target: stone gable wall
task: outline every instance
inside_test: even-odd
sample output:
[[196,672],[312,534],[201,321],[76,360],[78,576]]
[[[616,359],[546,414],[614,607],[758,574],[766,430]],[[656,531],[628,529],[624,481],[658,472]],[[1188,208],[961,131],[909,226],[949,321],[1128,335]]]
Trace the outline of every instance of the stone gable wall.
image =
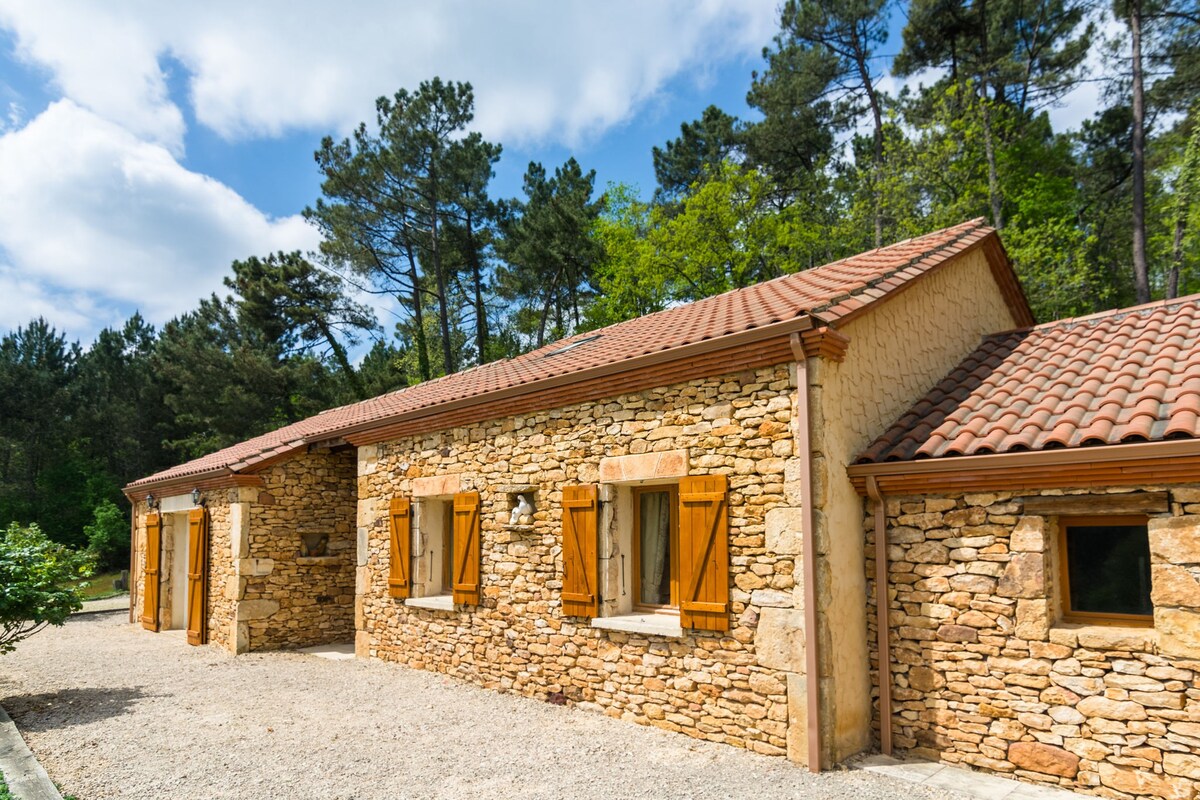
[[[795,474],[792,426],[796,403],[794,378],[787,365],[647,391],[359,448],[358,653],[452,675],[487,687],[598,710],[605,714],[771,754],[784,754],[788,747],[788,690],[798,676],[787,668],[803,664],[803,636],[796,593],[799,489],[784,473]],[[563,484],[601,482],[600,461],[607,457],[685,450],[689,474],[727,474],[730,481],[731,629],[727,634],[685,631],[681,638],[598,629],[561,613],[562,550],[560,504]],[[482,494],[482,604],[448,611],[415,608],[387,596],[389,553],[387,510],[390,498],[444,481]],[[521,528],[508,527],[509,497],[501,490],[512,485],[535,485],[533,525]]]
[[[1149,516],[1155,625],[1149,628],[1070,624],[1059,622],[1057,517],[1024,515],[1021,496],[1066,494],[1062,491],[977,493],[887,499],[891,657],[895,750],[1115,798],[1165,798],[1192,800],[1200,782],[1200,487],[1170,487],[1170,513]],[[874,521],[869,512],[866,519],[869,642],[875,643],[873,567]],[[875,671],[875,724],[878,729],[878,675]],[[878,653],[872,648],[873,669],[878,667]],[[1093,491],[1109,495],[1128,490]]]
[[[354,641],[354,576],[357,454],[350,448],[334,452],[314,452],[290,458],[262,472],[263,484],[254,503],[249,503],[248,556],[239,563],[241,582],[237,615],[246,625],[245,650],[284,649]],[[305,557],[300,552],[304,534],[329,536],[325,555]]]

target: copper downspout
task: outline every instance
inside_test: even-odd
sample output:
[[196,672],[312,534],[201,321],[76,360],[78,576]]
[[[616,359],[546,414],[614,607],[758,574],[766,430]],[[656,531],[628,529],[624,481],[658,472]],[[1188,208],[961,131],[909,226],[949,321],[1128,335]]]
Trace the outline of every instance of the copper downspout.
[[136,523],[137,501],[131,499],[131,528],[130,543],[131,547],[129,577],[129,593],[130,597],[129,608],[129,623],[135,623],[136,592],[137,584],[135,575],[137,547],[136,536]]
[[807,726],[807,765],[811,773],[821,772],[820,685],[817,615],[815,527],[813,503],[809,391],[807,374],[808,364],[798,333],[792,333],[790,339],[791,347],[796,365],[797,403],[798,424],[796,434],[801,470],[802,565],[804,605]]
[[875,569],[875,594],[877,625],[877,650],[879,681],[880,737],[881,752],[885,755],[892,755],[892,681],[890,657],[887,548],[885,499],[879,490],[877,482],[873,476],[869,476],[866,481],[867,492],[874,505]]

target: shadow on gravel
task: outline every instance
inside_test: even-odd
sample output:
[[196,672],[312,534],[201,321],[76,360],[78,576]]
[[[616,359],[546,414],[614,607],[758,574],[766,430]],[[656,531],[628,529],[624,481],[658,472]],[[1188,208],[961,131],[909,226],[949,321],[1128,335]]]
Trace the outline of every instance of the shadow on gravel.
[[80,688],[61,690],[57,692],[29,695],[15,695],[4,698],[0,703],[17,723],[20,729],[35,732],[45,731],[85,724],[129,713],[134,702],[148,695],[138,688]]

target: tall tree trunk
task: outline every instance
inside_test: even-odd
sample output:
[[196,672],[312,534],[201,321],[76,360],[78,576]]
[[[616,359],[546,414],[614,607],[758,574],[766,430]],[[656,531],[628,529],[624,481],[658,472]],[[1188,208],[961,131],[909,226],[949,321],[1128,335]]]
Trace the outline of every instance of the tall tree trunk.
[[1145,119],[1142,50],[1142,13],[1141,0],[1130,0],[1129,19],[1132,43],[1132,103],[1133,119],[1132,142],[1132,225],[1133,265],[1137,303],[1147,303],[1151,300],[1146,249],[1145,208]]
[[994,228],[1003,229],[1004,225],[1001,192],[999,188],[997,167],[990,109],[990,103],[987,92],[987,85],[985,81],[982,85],[981,102],[985,152],[988,171],[988,182],[989,200]]
[[1178,295],[1178,286],[1183,257],[1183,245],[1186,228],[1186,213],[1181,213],[1176,219],[1173,244],[1172,262],[1168,278],[1166,290],[1166,299],[1175,299]]
[[[436,195],[430,200],[430,249],[435,273],[440,332],[442,340],[444,374],[452,374],[457,371],[453,351],[453,344],[450,335],[447,283],[442,264],[439,243],[439,220],[440,208]],[[431,184],[436,186],[436,169],[430,169]]]
[[333,352],[334,359],[342,370],[355,395],[359,399],[365,399],[365,392],[359,375],[350,363],[345,349],[337,340],[333,332],[322,318],[317,318],[317,324],[323,335],[330,345]]
[[483,299],[482,278],[482,268],[479,257],[479,249],[476,244],[473,232],[473,222],[472,215],[468,211],[465,221],[469,263],[472,273],[474,300],[476,319],[476,343],[478,363],[482,364],[487,362],[486,352],[490,336],[488,327],[487,314]]
[[411,242],[406,242],[406,252],[411,285],[413,312],[415,324],[415,342],[417,349],[418,369],[422,381],[427,381],[432,378],[428,347],[423,318],[423,301],[413,248]]
[[871,183],[874,211],[874,247],[882,247],[883,233],[883,222],[882,205],[879,187],[879,177],[883,163],[884,138],[881,106],[876,89],[872,81],[865,53],[862,47],[856,46],[857,66],[860,78],[868,99],[874,123],[873,164]]

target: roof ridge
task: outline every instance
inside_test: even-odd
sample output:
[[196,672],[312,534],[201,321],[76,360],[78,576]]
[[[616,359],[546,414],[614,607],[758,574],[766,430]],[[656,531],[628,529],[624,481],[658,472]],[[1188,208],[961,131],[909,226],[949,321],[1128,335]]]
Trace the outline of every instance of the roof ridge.
[[1200,303],[1200,292],[1175,298],[1162,299],[1139,305],[1109,309],[1075,317],[1066,317],[1030,326],[1005,330],[985,335],[983,339],[998,339],[1017,334],[1052,329],[1058,327],[1065,328],[1080,324],[1085,324],[1102,319],[1119,318],[1133,314],[1163,308],[1170,309],[1193,303]]

